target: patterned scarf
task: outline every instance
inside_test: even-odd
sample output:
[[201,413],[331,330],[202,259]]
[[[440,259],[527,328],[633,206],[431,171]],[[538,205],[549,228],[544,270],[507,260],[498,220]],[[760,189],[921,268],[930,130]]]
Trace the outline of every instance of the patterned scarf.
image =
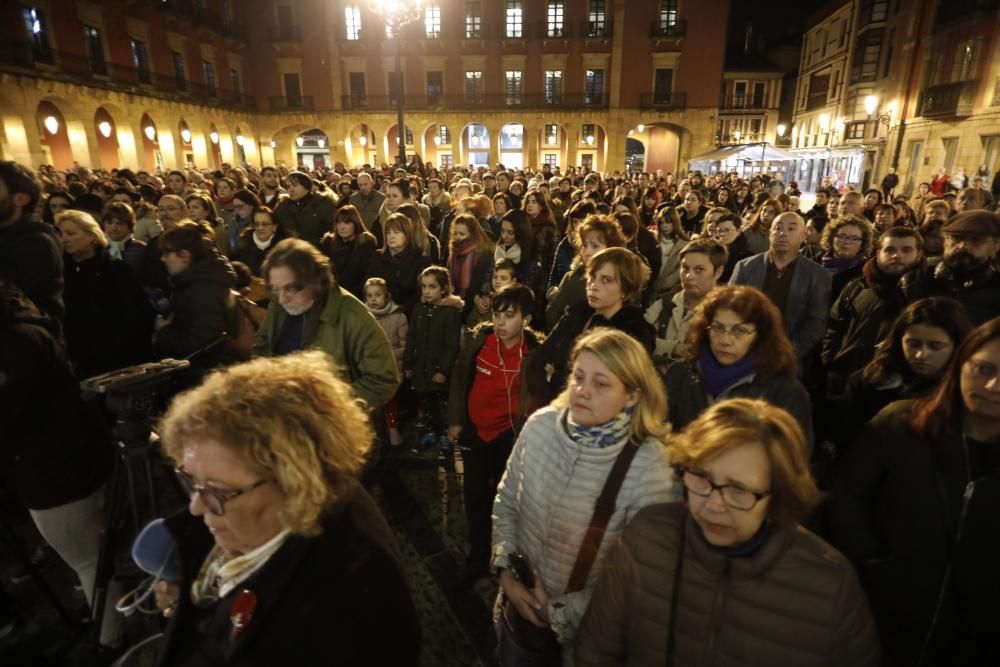
[[623,410],[611,420],[601,425],[588,427],[579,424],[572,420],[571,412],[567,409],[565,427],[567,435],[582,448],[605,448],[619,442],[628,437],[634,408],[630,407]]
[[225,596],[263,566],[272,555],[279,549],[290,534],[288,530],[283,530],[268,542],[249,552],[235,557],[217,544],[209,553],[191,587],[191,599],[194,604],[203,607],[213,603]]
[[520,263],[522,253],[519,244],[515,243],[506,249],[502,243],[497,243],[495,248],[494,259],[497,262],[502,259],[509,259],[519,266]]
[[475,251],[475,246],[470,240],[455,243],[449,258],[447,267],[457,290],[466,290],[470,285],[472,278],[472,274],[478,262],[478,255]]

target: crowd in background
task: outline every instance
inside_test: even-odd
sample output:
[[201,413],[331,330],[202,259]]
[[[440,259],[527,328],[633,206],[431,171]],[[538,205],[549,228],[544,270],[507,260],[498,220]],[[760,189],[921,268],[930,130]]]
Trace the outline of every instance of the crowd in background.
[[[176,389],[237,391],[238,363],[254,358],[299,359],[310,348],[324,351],[368,416],[384,451],[434,449],[443,462],[463,461],[469,547],[462,582],[499,572],[502,593],[498,605],[501,664],[663,664],[711,653],[710,664],[986,664],[1000,659],[992,613],[1000,582],[995,566],[1000,485],[1000,215],[982,174],[972,183],[943,176],[903,194],[893,172],[867,192],[823,184],[805,211],[797,184],[774,174],[597,173],[578,168],[438,168],[415,157],[407,166],[312,169],[233,167],[157,171],[27,168],[0,163],[0,269],[3,387],[3,479],[47,541],[92,590],[102,488],[108,476],[107,417],[86,404],[74,387],[83,378],[154,359],[185,358],[192,362]],[[274,519],[274,530],[246,543],[256,571],[287,546],[286,534],[316,535]],[[206,624],[173,629],[213,640],[211,613],[178,607]],[[254,363],[263,373],[308,373],[300,367]],[[213,462],[203,446],[189,464],[204,473]],[[191,478],[192,514],[199,501],[204,476]],[[285,497],[299,479],[275,472]],[[350,506],[363,517],[377,511],[368,499]],[[174,459],[189,456],[177,440],[167,445]],[[409,603],[403,579],[391,593]],[[370,548],[391,555],[383,535]],[[403,641],[391,664],[407,663]],[[273,411],[286,410],[276,385]],[[200,592],[201,573],[184,584]],[[160,606],[177,607],[177,589]],[[189,439],[205,424],[173,435]],[[114,645],[113,622],[101,640]]]

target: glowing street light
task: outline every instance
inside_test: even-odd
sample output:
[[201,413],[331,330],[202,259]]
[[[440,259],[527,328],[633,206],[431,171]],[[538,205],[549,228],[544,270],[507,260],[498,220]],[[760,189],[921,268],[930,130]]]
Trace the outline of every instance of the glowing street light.
[[325,148],[326,143],[325,139],[321,138],[317,140],[317,144],[320,149]]
[[149,141],[154,141],[156,136],[156,128],[152,125],[148,125],[142,130]]
[[235,138],[237,145],[242,146],[243,146],[244,140],[244,136],[243,138],[242,134],[237,134]]
[[366,146],[367,142],[367,137],[363,135],[359,137],[359,143],[362,147]]
[[[395,45],[395,76],[400,85],[396,95],[397,109],[397,134],[400,135],[405,132],[404,115],[403,79],[401,64],[401,28],[406,25],[423,19],[422,0],[371,0],[370,5],[372,12],[382,18],[386,27],[386,32],[394,37]],[[401,166],[406,166],[406,156],[405,141],[400,141],[397,136],[399,161]]]
[[190,130],[186,127],[181,130],[180,134],[182,139],[185,144],[191,143],[191,139],[192,135]]
[[112,126],[107,120],[99,122],[97,128],[102,136],[105,138],[109,138],[111,134],[112,130]]
[[212,130],[209,135],[210,141],[214,144],[218,144],[219,142],[219,135],[217,131],[213,130]]
[[779,123],[776,129],[779,137],[784,137],[787,131],[787,127],[784,123]]
[[304,137],[300,136],[296,138],[295,142],[298,147],[302,147],[304,144]]
[[865,110],[867,115],[873,116],[878,107],[878,98],[874,95],[867,95],[864,100],[864,104]]
[[645,128],[644,124],[638,124],[636,128],[637,132],[641,134],[642,133],[644,132]]
[[45,118],[43,122],[46,129],[49,133],[53,135],[57,133],[59,129],[59,121],[54,115],[50,115]]

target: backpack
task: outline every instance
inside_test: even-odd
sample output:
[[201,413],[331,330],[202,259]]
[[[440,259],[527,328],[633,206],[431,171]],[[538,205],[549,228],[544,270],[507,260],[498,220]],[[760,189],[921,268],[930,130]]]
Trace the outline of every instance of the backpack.
[[239,361],[248,361],[251,357],[252,350],[256,342],[257,332],[266,314],[266,310],[235,290],[230,290],[229,307],[229,324],[226,343],[232,356]]

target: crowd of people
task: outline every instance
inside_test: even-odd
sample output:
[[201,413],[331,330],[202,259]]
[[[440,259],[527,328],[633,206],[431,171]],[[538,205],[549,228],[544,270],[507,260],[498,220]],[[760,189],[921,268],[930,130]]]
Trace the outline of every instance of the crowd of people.
[[[108,417],[76,388],[83,378],[155,359],[188,359],[158,431],[191,505],[166,522],[181,555],[183,578],[157,585],[156,601],[168,616],[163,664],[216,664],[243,654],[276,663],[291,644],[306,663],[336,649],[348,664],[416,664],[420,642],[416,612],[392,534],[359,479],[369,452],[435,452],[445,466],[460,460],[469,547],[460,582],[498,576],[498,658],[500,665],[795,664],[978,665],[1000,663],[993,608],[1000,584],[992,559],[1000,544],[1000,218],[988,189],[925,182],[907,199],[892,178],[865,192],[822,185],[806,212],[797,186],[774,174],[596,173],[581,169],[436,168],[417,159],[406,166],[308,169],[234,167],[156,171],[29,168],[0,162],[0,480],[92,595],[104,488],[110,467]],[[102,624],[101,641],[112,652],[118,639],[113,619]]]

